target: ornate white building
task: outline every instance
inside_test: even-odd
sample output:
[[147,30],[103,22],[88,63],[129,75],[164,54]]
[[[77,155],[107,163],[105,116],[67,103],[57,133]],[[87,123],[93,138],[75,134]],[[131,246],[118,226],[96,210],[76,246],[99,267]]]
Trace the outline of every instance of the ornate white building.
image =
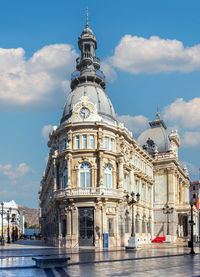
[[[140,243],[146,243],[158,236],[170,235],[172,242],[179,237],[187,238],[188,234],[189,194],[189,177],[187,169],[181,169],[178,158],[178,149],[180,145],[180,140],[177,132],[173,132],[168,136],[165,124],[161,119],[158,111],[154,121],[150,123],[150,129],[146,131],[136,140],[123,124],[117,121],[115,112],[110,100],[105,92],[106,85],[104,76],[100,69],[100,59],[94,54],[97,47],[97,41],[87,22],[86,26],[78,40],[78,45],[82,55],[76,59],[76,72],[72,74],[71,86],[72,90],[65,103],[63,114],[59,127],[54,129],[50,135],[48,144],[50,152],[46,170],[41,182],[40,197],[41,218],[40,219],[42,234],[51,243],[64,247],[73,247],[87,245],[93,245],[97,247],[103,247],[103,236],[105,232],[109,232],[109,246],[126,246],[131,233],[132,219],[132,206],[127,204],[126,195],[132,192],[140,194],[140,201],[134,205],[133,221],[134,225],[134,233]],[[165,211],[171,211],[166,216]]]

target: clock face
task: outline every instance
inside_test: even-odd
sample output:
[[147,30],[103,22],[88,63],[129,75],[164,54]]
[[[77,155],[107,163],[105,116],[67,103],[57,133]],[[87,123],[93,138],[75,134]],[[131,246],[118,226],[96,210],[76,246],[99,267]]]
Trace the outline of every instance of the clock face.
[[83,118],[88,118],[90,114],[90,110],[88,108],[84,107],[80,110],[80,116]]

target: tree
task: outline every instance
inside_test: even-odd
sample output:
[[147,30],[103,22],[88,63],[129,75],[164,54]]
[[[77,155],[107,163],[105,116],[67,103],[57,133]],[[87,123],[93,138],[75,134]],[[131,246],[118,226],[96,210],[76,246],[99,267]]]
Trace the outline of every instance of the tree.
[[28,228],[28,224],[25,220],[24,224],[24,228]]

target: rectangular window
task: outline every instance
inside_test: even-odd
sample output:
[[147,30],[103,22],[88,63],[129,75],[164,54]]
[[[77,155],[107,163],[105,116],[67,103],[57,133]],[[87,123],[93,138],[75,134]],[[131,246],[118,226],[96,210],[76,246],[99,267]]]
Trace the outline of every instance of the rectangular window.
[[92,148],[93,150],[94,146],[94,135],[90,135],[90,148]]
[[67,148],[67,139],[63,139],[63,149],[66,150]]
[[105,149],[109,149],[109,139],[110,138],[106,137],[104,139],[104,147]]
[[110,145],[110,149],[113,153],[114,149],[114,139],[111,138]]
[[87,135],[83,135],[82,138],[82,148],[85,149],[87,148]]
[[80,148],[80,138],[78,134],[75,138],[75,148],[78,149]]

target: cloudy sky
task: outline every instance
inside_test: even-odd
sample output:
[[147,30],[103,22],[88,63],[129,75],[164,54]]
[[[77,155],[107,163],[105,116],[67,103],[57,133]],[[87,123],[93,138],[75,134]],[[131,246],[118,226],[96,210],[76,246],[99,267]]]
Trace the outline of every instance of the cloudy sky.
[[156,0],[94,1],[41,0],[20,0],[18,1],[1,1],[0,18],[0,123],[1,127],[0,146],[0,201],[15,199],[18,203],[32,207],[38,207],[38,189],[48,155],[47,141],[49,132],[54,126],[59,124],[64,104],[69,93],[70,75],[75,69],[75,58],[79,55],[77,40],[85,25],[85,8],[89,7],[89,21],[98,41],[98,50],[96,54],[101,58],[103,70],[107,80],[107,93],[111,100],[120,121],[124,122],[136,138],[144,129],[148,128],[148,122],[154,118],[158,104],[162,116],[169,130],[178,129],[182,144],[179,154],[182,165],[187,165],[192,180],[199,179],[200,129],[200,21],[200,1],[172,0],[164,1]]

